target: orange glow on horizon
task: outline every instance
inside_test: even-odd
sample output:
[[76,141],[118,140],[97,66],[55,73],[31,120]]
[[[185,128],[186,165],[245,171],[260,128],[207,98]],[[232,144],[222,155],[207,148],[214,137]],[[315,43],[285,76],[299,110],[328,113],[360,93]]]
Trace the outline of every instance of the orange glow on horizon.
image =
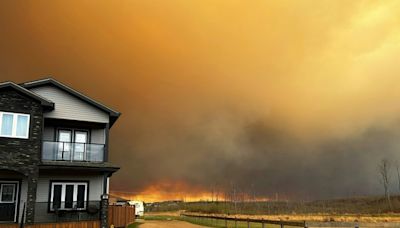
[[[115,197],[122,198],[128,200],[136,200],[143,201],[149,203],[153,202],[174,201],[172,200],[188,202],[205,201],[222,201],[226,200],[228,201],[233,200],[232,195],[221,190],[210,191],[198,186],[192,186],[187,184],[183,182],[168,182],[164,181],[149,186],[142,191],[136,193],[130,192],[110,191],[110,196]],[[268,201],[269,199],[265,197],[259,197],[251,196],[245,193],[236,193],[235,199],[238,201]]]
[[[168,182],[164,181],[150,185],[143,190],[137,193],[127,192],[111,191],[110,194],[115,196],[130,200],[138,200],[146,202],[158,202],[174,200],[181,200],[186,202],[206,200],[212,200],[213,198],[212,193],[208,192],[200,187],[190,186],[183,182]],[[218,200],[222,200],[222,195],[220,195]]]

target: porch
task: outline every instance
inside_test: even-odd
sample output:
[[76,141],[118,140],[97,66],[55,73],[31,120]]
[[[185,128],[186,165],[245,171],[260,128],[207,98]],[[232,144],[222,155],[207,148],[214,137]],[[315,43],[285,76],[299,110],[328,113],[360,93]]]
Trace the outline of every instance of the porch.
[[[64,202],[61,204],[70,204],[71,208],[67,208],[63,205],[50,204],[47,202],[39,202],[35,203],[35,223],[42,224],[52,223],[56,223],[92,221],[100,221],[101,201],[84,201],[82,202]],[[78,207],[83,206],[80,208]]]
[[[88,216],[83,212],[71,213],[67,216],[63,215],[56,220],[58,221],[53,220],[59,215],[56,214],[53,216],[48,217],[48,214],[43,212],[45,216],[43,217],[41,221],[38,221],[34,224],[25,224],[23,228],[97,228],[101,227],[101,222],[98,217],[98,214],[93,215],[93,217]],[[108,209],[108,226],[114,225],[116,227],[122,228],[127,226],[135,221],[135,207],[131,206],[120,206],[110,205]],[[20,224],[14,223],[12,224],[0,224],[0,228],[20,228]]]

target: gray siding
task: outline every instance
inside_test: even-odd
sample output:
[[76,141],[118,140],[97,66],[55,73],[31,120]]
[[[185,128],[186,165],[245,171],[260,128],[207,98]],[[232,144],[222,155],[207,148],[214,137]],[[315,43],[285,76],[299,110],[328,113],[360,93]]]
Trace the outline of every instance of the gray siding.
[[47,118],[65,119],[72,120],[87,121],[92,122],[107,123],[109,122],[109,118],[108,114],[101,110],[57,88],[53,86],[48,85],[31,89],[31,91],[54,102],[55,104],[55,108],[53,111],[43,114]]
[[49,198],[50,190],[50,180],[57,181],[63,180],[74,181],[89,181],[89,194],[88,201],[100,201],[101,197],[103,193],[103,175],[78,175],[80,176],[74,175],[41,175],[38,180],[37,189],[36,202],[48,202]]
[[92,129],[91,134],[91,143],[100,144],[105,144],[105,129]]
[[46,141],[55,141],[55,131],[54,127],[50,126],[46,126],[44,127],[43,136],[43,140]]

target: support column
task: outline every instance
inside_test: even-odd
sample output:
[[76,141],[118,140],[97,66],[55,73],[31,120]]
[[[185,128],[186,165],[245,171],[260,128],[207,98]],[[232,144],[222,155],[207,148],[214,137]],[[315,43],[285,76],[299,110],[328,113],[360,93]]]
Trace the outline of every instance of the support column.
[[[28,187],[26,203],[26,212],[25,223],[29,224],[33,224],[34,223],[35,211],[36,193],[37,189],[37,178],[30,176],[28,176],[27,181]],[[22,206],[24,205],[19,205]]]
[[108,213],[109,195],[107,194],[103,194],[101,197],[101,201],[100,218],[101,222],[100,227],[103,228],[108,228]]

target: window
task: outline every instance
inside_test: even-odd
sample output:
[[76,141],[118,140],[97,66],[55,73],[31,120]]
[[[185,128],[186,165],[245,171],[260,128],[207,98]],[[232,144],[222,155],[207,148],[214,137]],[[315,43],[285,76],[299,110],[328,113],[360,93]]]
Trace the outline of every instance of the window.
[[1,184],[0,191],[0,202],[3,203],[14,203],[15,191],[16,184]]
[[87,152],[87,147],[89,135],[89,131],[85,130],[65,129],[58,129],[58,145],[57,160],[65,160],[84,161],[88,159]]
[[75,131],[74,134],[75,134],[74,153],[74,160],[81,161],[86,160],[86,145],[88,142],[88,132],[84,131]]
[[87,192],[87,182],[52,182],[51,187],[51,200],[50,209],[51,211],[60,210],[86,210]]
[[68,130],[59,130],[58,140],[59,142],[58,147],[59,147],[57,155],[57,160],[71,160],[71,147],[72,135],[72,131]]
[[29,138],[29,129],[30,115],[26,114],[14,113],[4,112],[0,112],[0,136],[2,137],[21,138],[25,138],[25,139]]

